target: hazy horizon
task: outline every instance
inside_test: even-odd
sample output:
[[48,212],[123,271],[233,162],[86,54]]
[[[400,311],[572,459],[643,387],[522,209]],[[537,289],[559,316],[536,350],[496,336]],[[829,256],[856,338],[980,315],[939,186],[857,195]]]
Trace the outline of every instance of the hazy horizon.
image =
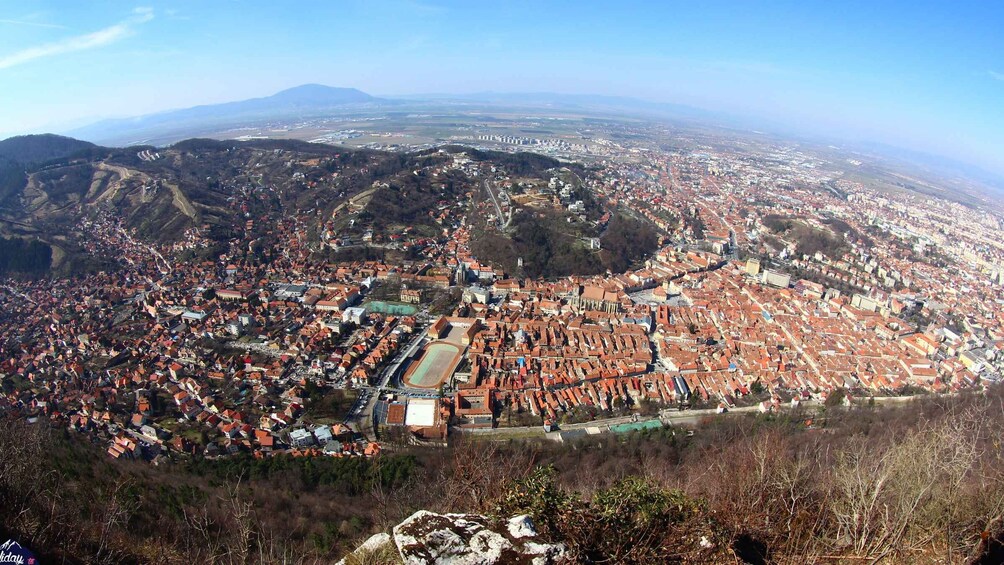
[[683,105],[750,118],[824,137],[880,143],[944,156],[1004,174],[1004,60],[1004,40],[996,31],[1004,27],[1004,8],[985,5],[920,5],[913,3],[816,5],[719,3],[699,6],[508,3],[472,6],[452,2],[384,1],[378,2],[307,3],[295,9],[259,2],[212,4],[191,2],[128,5],[110,2],[82,5],[58,1],[4,5],[0,16],[0,136],[66,130],[103,119],[138,116],[180,108],[266,96],[307,82],[355,88],[377,96],[527,92],[618,96]]

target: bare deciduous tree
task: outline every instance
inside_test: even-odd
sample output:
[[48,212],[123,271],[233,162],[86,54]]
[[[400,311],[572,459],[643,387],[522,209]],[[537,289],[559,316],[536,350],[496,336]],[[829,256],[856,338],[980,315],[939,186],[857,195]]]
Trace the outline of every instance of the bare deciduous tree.
[[830,510],[836,523],[836,540],[852,549],[855,555],[872,558],[876,563],[893,555],[905,555],[934,546],[941,546],[951,562],[973,553],[975,540],[964,531],[971,533],[977,521],[999,521],[1001,504],[995,503],[974,514],[972,506],[958,512],[974,489],[984,489],[999,501],[1003,492],[1001,482],[987,483],[992,477],[977,477],[978,463],[985,457],[988,435],[987,416],[984,409],[968,408],[962,413],[953,413],[908,432],[899,440],[876,445],[859,438],[837,455],[837,463],[832,473]]

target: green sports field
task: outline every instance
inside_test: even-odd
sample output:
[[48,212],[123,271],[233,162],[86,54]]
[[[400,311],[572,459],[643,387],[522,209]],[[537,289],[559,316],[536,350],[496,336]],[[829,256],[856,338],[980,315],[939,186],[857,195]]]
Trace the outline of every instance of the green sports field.
[[404,380],[408,386],[420,388],[435,388],[445,381],[453,372],[460,362],[463,350],[459,345],[438,341],[427,345],[418,361],[407,370]]

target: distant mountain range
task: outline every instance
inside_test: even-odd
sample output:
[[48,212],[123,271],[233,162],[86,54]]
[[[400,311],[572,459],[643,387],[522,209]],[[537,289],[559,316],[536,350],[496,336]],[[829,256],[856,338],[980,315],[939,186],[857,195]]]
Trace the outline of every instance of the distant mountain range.
[[[426,110],[430,107],[481,106],[505,108],[546,108],[585,112],[606,113],[738,124],[740,118],[683,105],[651,102],[627,97],[546,93],[503,93],[487,92],[468,94],[434,94],[379,98],[352,88],[338,88],[315,84],[309,84],[288,89],[267,97],[167,111],[139,117],[105,120],[64,132],[70,136],[112,146],[121,146],[142,144],[165,145],[179,140],[272,119],[311,118],[370,110],[399,110],[409,106]],[[747,123],[751,128],[758,124]]]
[[639,114],[655,114],[677,118],[710,119],[735,118],[724,113],[715,112],[680,104],[653,102],[629,97],[585,94],[569,94],[542,92],[480,92],[467,94],[427,94],[400,96],[400,100],[466,103],[479,103],[501,106],[518,106],[559,108],[565,110],[579,109],[584,110]]
[[[828,142],[818,136],[756,118],[706,110],[680,104],[654,102],[621,96],[535,92],[510,93],[484,92],[465,94],[436,93],[389,97],[375,97],[354,88],[339,88],[316,84],[307,84],[285,90],[270,96],[226,103],[198,106],[131,118],[105,120],[65,132],[69,136],[107,146],[153,145],[163,146],[191,137],[215,137],[221,132],[247,126],[260,126],[269,121],[307,119],[350,114],[380,114],[384,112],[448,112],[462,109],[483,111],[523,109],[532,110],[547,109],[575,113],[675,120],[697,125],[770,133],[789,139],[798,139],[818,143]],[[1004,192],[1004,180],[999,174],[953,160],[874,143],[840,142],[847,149],[855,148],[866,153],[876,153],[898,161],[922,165],[928,170],[942,174],[964,174]]]
[[254,121],[273,118],[312,117],[370,106],[393,105],[394,101],[377,98],[353,88],[338,88],[315,84],[308,84],[284,90],[271,96],[218,104],[196,106],[191,108],[168,111],[132,118],[105,120],[66,132],[70,136],[109,145],[163,144],[207,131]]

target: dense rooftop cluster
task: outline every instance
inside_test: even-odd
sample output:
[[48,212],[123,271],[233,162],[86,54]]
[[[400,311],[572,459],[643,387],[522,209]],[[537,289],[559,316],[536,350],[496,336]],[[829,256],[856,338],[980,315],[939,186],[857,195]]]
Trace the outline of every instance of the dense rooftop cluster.
[[[118,268],[64,278],[6,279],[0,287],[0,409],[29,418],[47,418],[106,442],[110,455],[154,459],[194,453],[216,456],[239,452],[345,456],[377,454],[383,434],[398,426],[410,430],[409,441],[444,439],[450,428],[490,428],[504,424],[550,425],[635,411],[700,405],[728,407],[753,401],[768,409],[781,403],[822,400],[839,388],[852,396],[955,391],[998,379],[1004,364],[1001,216],[914,190],[883,189],[823,158],[782,146],[661,148],[600,144],[610,150],[584,170],[477,159],[460,150],[433,152],[421,162],[389,167],[390,178],[363,183],[345,178],[388,166],[370,158],[351,173],[320,157],[297,159],[277,151],[258,151],[225,180],[208,178],[241,219],[220,237],[218,226],[193,222],[171,238],[150,238],[103,207],[77,222],[85,252],[116,259]],[[582,274],[546,279],[524,277],[523,256],[506,265],[479,256],[473,243],[487,234],[510,234],[519,214],[560,220],[577,254],[601,254],[612,213],[658,227],[659,250],[622,273]],[[429,345],[448,342],[463,354],[455,363],[435,359]],[[308,194],[326,188],[337,192],[337,202],[326,204]],[[173,158],[169,150],[139,158],[149,166]],[[436,387],[412,383],[436,377],[435,370],[445,370]],[[143,177],[143,190],[165,190],[159,182]],[[289,185],[273,185],[278,170],[289,177]],[[321,409],[340,399],[344,405],[329,414]],[[428,209],[409,210],[412,201],[430,203]],[[284,165],[262,163],[277,154]]]

